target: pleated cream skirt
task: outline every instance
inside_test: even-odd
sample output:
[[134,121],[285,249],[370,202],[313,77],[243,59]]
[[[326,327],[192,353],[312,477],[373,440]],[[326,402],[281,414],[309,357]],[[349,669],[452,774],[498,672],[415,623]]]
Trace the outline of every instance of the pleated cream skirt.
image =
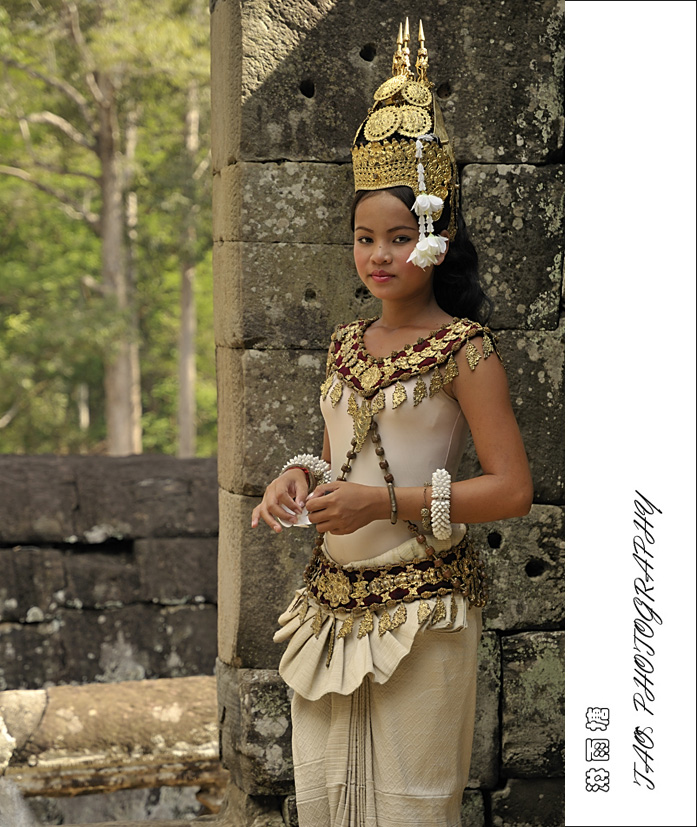
[[[481,634],[481,609],[470,607],[461,594],[448,599],[449,611],[436,622],[418,620],[419,600],[407,605],[407,622],[382,635],[377,627],[360,639],[355,632],[336,642],[331,663],[327,664],[328,636],[334,634],[334,625],[328,616],[317,635],[311,629],[319,608],[312,600],[306,615],[300,612],[302,590],[280,620],[281,628],[274,639],[289,643],[280,665],[281,675],[292,688],[293,755],[299,827],[460,827],[461,799],[469,774],[476,695],[477,648]],[[424,552],[415,541],[410,541],[366,563],[383,565],[411,559]],[[466,527],[457,527],[451,542],[459,542]]]
[[472,742],[476,691],[477,646],[481,632],[481,610],[468,609],[468,626],[456,632],[428,629],[417,634],[411,650],[387,682],[379,685],[368,676],[350,696],[332,693],[310,702],[296,692],[292,700],[293,748],[299,827],[460,827],[461,798],[468,778]]

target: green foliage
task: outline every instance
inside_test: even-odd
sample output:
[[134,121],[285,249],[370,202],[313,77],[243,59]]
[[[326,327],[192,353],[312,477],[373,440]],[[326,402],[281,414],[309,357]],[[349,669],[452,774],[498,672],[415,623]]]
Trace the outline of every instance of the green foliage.
[[[198,326],[197,356],[198,456],[215,454],[215,380],[212,309],[209,176],[205,171],[210,116],[207,110],[208,22],[205,6],[180,0],[165,0],[153,6],[132,0],[81,0],[76,4],[86,46],[84,55],[65,33],[66,4],[61,0],[2,0],[0,8],[0,118],[0,164],[30,171],[54,196],[12,176],[0,175],[0,394],[0,453],[103,451],[105,435],[103,363],[128,325],[101,289],[100,237],[77,213],[99,216],[98,156],[53,126],[29,122],[30,149],[19,126],[23,115],[50,110],[92,141],[91,122],[98,112],[85,79],[90,68],[109,72],[114,81],[123,131],[127,112],[137,119],[136,156],[130,164],[130,190],[138,201],[138,223],[128,240],[135,278],[135,308],[139,324],[145,451],[176,453],[177,363],[180,263],[187,227],[193,222],[197,233],[194,249]],[[200,85],[201,149],[193,160],[185,150],[185,120],[190,83]],[[89,428],[80,427],[77,404],[88,389]],[[79,94],[70,95],[46,77],[70,84]],[[205,169],[195,179],[192,174],[199,164]]]

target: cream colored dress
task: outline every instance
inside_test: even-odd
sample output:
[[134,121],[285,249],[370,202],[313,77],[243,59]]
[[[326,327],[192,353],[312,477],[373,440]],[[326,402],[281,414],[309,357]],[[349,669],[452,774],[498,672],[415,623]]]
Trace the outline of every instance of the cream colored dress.
[[[477,646],[481,632],[481,611],[456,591],[444,603],[437,597],[405,603],[399,621],[374,626],[361,635],[356,622],[346,636],[336,633],[350,612],[321,606],[301,590],[282,617],[275,640],[288,642],[278,670],[294,691],[292,704],[294,768],[300,827],[459,827],[461,800],[469,769],[475,705]],[[469,431],[458,403],[442,389],[458,373],[453,354],[464,346],[471,370],[481,358],[469,339],[482,334],[486,358],[494,351],[488,331],[471,322],[455,320],[425,340],[379,361],[365,353],[362,334],[371,319],[338,328],[333,336],[321,402],[334,460],[332,475],[335,480],[354,437],[361,443],[361,427],[370,416],[375,420],[395,486],[422,486],[437,468],[446,468],[454,479]],[[422,561],[424,549],[404,522],[376,521],[347,536],[325,535],[324,553],[346,571]],[[371,439],[366,434],[346,479],[364,485],[386,485]],[[445,542],[426,537],[437,553],[460,543],[467,526],[453,525],[453,536]]]

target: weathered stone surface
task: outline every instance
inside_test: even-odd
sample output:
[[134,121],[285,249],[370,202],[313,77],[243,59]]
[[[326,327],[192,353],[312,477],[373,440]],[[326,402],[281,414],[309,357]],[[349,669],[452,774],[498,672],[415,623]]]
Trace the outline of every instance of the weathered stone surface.
[[[405,10],[372,0],[358,3],[336,3],[331,0],[255,1],[242,2],[241,36],[230,28],[234,13],[226,7],[234,4],[218,0],[212,19],[213,32],[219,23],[229,39],[213,35],[213,66],[221,52],[222,65],[216,69],[213,86],[222,85],[214,100],[227,109],[214,133],[226,135],[216,153],[217,166],[236,149],[230,145],[239,136],[238,158],[347,161],[352,137],[371,105],[373,93],[389,74],[397,29]],[[463,4],[420,2],[408,9],[414,20],[422,17],[429,47],[430,77],[434,80],[458,160],[510,163],[543,161],[561,143],[561,64],[562,10],[556,0],[539,0],[525,4],[505,2],[494,7],[485,2]],[[237,133],[235,95],[225,87],[239,88],[232,61],[241,75],[241,124]],[[228,50],[236,51],[234,57],[223,54]]]
[[11,549],[0,549],[0,569],[4,573],[0,586],[0,620],[35,623],[54,618],[59,608],[116,608],[139,602],[179,604],[188,602],[215,603],[217,598],[216,580],[217,538],[192,538],[141,539],[135,542],[107,543],[96,546],[77,545],[60,550],[56,549],[17,546]]
[[531,632],[502,638],[503,674],[502,750],[502,768],[506,774],[527,777],[554,777],[563,775],[564,732],[564,632]]
[[137,540],[134,545],[135,566],[138,570],[140,599],[161,603],[178,603],[194,601],[202,603],[215,603],[217,599],[217,537],[204,538],[176,538]]
[[535,493],[534,499],[536,503],[559,504],[563,503],[564,487],[564,369],[563,327],[555,331],[533,331],[521,333],[501,331],[500,339],[507,371],[513,408],[521,430],[529,458]]
[[489,602],[483,614],[485,628],[509,631],[513,630],[549,628],[562,623],[564,618],[564,541],[563,508],[555,506],[534,506],[526,517],[470,526],[470,533],[476,546],[482,551],[490,581]]
[[462,175],[461,191],[464,216],[472,239],[478,251],[482,284],[495,308],[489,322],[493,328],[542,329],[555,329],[559,324],[561,298],[563,247],[563,167],[558,165],[539,167],[527,165],[498,165],[466,165]]
[[74,514],[78,506],[78,501],[73,463],[63,457],[37,457],[1,455],[0,463],[0,544],[10,545],[17,542],[47,541],[59,541],[74,533]]
[[216,510],[215,459],[184,460],[162,456],[143,456],[120,458],[89,457],[13,456],[0,456],[0,477],[3,481],[0,497],[0,544],[30,543],[81,542],[99,544],[111,539],[128,539],[151,536],[214,535],[217,529]]
[[219,439],[226,449],[220,452],[219,479],[221,487],[236,493],[261,495],[266,486],[278,473],[281,467],[295,454],[305,452],[319,454],[322,446],[323,422],[319,408],[319,389],[325,373],[326,351],[242,351],[218,347],[217,352]]
[[291,795],[284,799],[281,811],[284,819],[284,823],[285,827],[298,827],[298,817],[296,795]]
[[117,823],[119,827],[133,827],[133,823],[145,827],[155,821],[155,827],[162,827],[165,820],[171,824],[175,818],[177,827],[189,827],[201,811],[201,805],[197,798],[198,786],[186,787],[166,787],[151,789],[140,789],[122,790],[111,793],[97,793],[64,798],[34,797],[26,799],[26,803],[41,825],[99,824],[99,827],[105,827],[105,823]]
[[47,684],[124,681],[160,677],[175,677],[212,673],[216,651],[216,611],[214,605],[160,607],[136,604],[124,609],[109,609],[99,612],[60,608],[50,621],[0,624],[0,689],[38,688]]
[[496,827],[561,827],[565,824],[564,811],[564,782],[560,779],[509,779],[504,789],[494,791],[491,796],[492,808],[492,824]]
[[241,98],[242,64],[240,3],[232,0],[221,0],[211,4],[210,28],[211,32],[211,151],[213,172],[216,173],[234,161],[237,155],[240,139],[241,120],[240,116]]
[[[564,488],[564,367],[563,328],[555,331],[500,331],[497,335],[507,373],[512,404],[521,432],[529,460],[534,486],[534,502],[545,504],[562,504]],[[481,472],[472,443],[470,443],[458,472],[460,479],[475,476]]]
[[220,500],[221,525],[226,528],[221,534],[219,557],[220,581],[218,640],[220,660],[237,666],[273,669],[277,667],[283,648],[271,640],[278,627],[277,619],[290,603],[296,589],[303,585],[302,574],[311,555],[315,529],[290,528],[277,535],[263,522],[255,529],[251,528],[251,513],[258,500],[221,491]]
[[18,621],[27,619],[27,615],[31,612],[31,618],[37,621],[44,618],[52,605],[54,610],[58,605],[57,601],[65,587],[64,555],[56,549],[40,549],[32,547],[16,547],[12,549],[0,549],[0,570],[2,574],[0,581],[0,621]]
[[486,823],[485,808],[483,796],[481,792],[466,790],[463,797],[463,801],[461,811],[462,824],[468,827],[485,827]]
[[236,669],[219,661],[217,667],[219,720],[221,724],[223,765],[230,770],[232,783],[249,795],[283,795],[293,792],[293,770],[291,745],[290,690],[275,670],[249,669]]
[[[27,795],[48,794],[77,794],[81,791],[106,791],[135,787],[188,784],[195,778],[201,784],[219,781],[226,776],[218,760],[215,679],[211,677],[192,677],[170,681],[164,680],[121,683],[117,685],[96,684],[77,687],[53,687],[33,693],[7,691],[0,694],[0,719],[17,742],[5,774]],[[26,707],[35,705],[29,695],[36,695],[36,707],[42,706],[41,716],[26,714]]]
[[89,542],[102,542],[106,537],[129,538],[152,536],[204,535],[215,533],[216,520],[215,460],[184,460],[162,456],[144,456],[119,459],[113,458],[111,462],[112,470],[105,480],[104,459],[85,457],[76,467],[80,510],[76,516],[76,533],[79,538],[85,537]]
[[478,653],[477,693],[475,717],[475,725],[468,787],[477,787],[492,788],[498,783],[499,744],[500,740],[499,711],[501,687],[500,683],[501,661],[501,646],[496,634],[484,632],[482,636]]
[[338,323],[378,315],[378,306],[357,277],[351,247],[337,244],[257,244],[253,242],[232,242],[214,246],[216,342],[220,345],[266,348],[319,348],[325,355],[332,331]]
[[219,827],[285,827],[284,821],[278,805],[278,800],[275,796],[257,795],[251,796],[244,791],[231,781],[227,790],[225,802],[223,809],[215,819],[215,824]]
[[353,172],[350,164],[252,163],[240,162],[222,170],[214,180],[213,241],[249,241],[257,243],[336,244],[352,243],[352,233],[350,227],[350,207],[354,193]]

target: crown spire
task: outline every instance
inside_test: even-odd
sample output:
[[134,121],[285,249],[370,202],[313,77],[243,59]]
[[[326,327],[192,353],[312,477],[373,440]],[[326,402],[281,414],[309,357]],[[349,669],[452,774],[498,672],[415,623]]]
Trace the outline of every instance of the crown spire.
[[426,85],[428,84],[427,72],[428,64],[428,52],[425,46],[425,39],[422,22],[420,19],[419,24],[419,30],[418,34],[419,46],[415,65],[418,81]]
[[404,64],[407,74],[411,74],[410,56],[409,41],[410,43],[409,22],[408,16],[405,21],[404,35],[403,48]]

